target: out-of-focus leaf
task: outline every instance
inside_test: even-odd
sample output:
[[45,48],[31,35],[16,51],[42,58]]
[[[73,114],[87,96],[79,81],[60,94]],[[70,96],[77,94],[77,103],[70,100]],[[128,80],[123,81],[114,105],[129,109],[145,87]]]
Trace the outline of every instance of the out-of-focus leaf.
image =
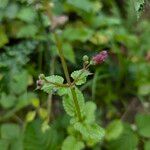
[[24,94],[18,97],[18,101],[16,105],[16,108],[19,109],[23,108],[33,103],[31,102],[37,97],[33,94],[35,93],[27,92],[29,93],[24,93]]
[[69,61],[73,63],[75,63],[75,56],[73,48],[69,43],[63,43],[62,47],[63,45],[62,49],[63,48],[64,57]]
[[113,121],[107,126],[106,131],[106,136],[105,136],[107,140],[114,140],[118,138],[121,134],[123,131],[123,123],[119,120],[115,120]]
[[19,94],[26,91],[28,84],[28,80],[29,74],[28,76],[27,70],[26,72],[25,70],[17,74],[13,77],[13,81],[11,82],[10,83],[11,92],[14,93]]
[[11,139],[9,140],[19,138],[21,131],[20,132],[20,127],[16,124],[10,123],[12,124],[2,124],[1,129],[1,137],[4,139],[9,139],[7,140]]
[[14,105],[16,101],[16,99],[14,95],[7,95],[4,93],[3,92],[0,98],[0,105],[1,103],[2,107],[8,109],[6,108],[11,108],[13,105],[14,107]]
[[36,15],[36,11],[33,9],[35,8],[27,7],[26,8],[22,8],[18,13],[18,17],[19,19],[28,23],[33,23],[35,19]]
[[9,145],[9,141],[5,139],[0,139],[0,150],[8,150]]
[[42,147],[42,150],[54,150],[59,148],[61,143],[61,135],[59,133],[58,134],[54,128],[51,128],[46,131],[47,132],[42,132],[41,127],[42,123],[40,121],[36,120],[36,121],[29,123],[26,128],[24,134],[24,141],[23,139],[24,146],[24,150],[41,150]]
[[16,18],[19,8],[17,4],[15,3],[13,3],[9,5],[8,6],[5,12],[5,16],[10,19],[12,19]]
[[150,137],[150,115],[146,114],[138,114],[136,117],[136,124],[138,128],[138,131],[140,135],[148,138]]
[[141,83],[138,90],[138,94],[144,96],[145,96],[150,94],[150,83],[147,83],[143,84],[141,86]]
[[29,122],[33,121],[36,115],[36,112],[34,111],[29,111],[26,116],[26,122]]
[[84,148],[84,143],[80,141],[79,142],[76,138],[75,140],[75,137],[71,136],[68,136],[64,141],[62,146],[62,150],[80,150]]
[[116,139],[111,141],[107,144],[108,148],[108,150],[132,150],[136,149],[138,142],[138,138],[136,134],[132,131],[129,125],[124,125],[124,128],[122,134]]
[[4,45],[8,43],[8,38],[3,27],[1,25],[0,27],[0,48],[4,46]]
[[25,37],[26,38],[33,37],[37,34],[38,30],[38,27],[36,25],[30,24],[31,25],[26,25],[21,28],[17,34],[18,39],[19,38],[21,38]]
[[150,148],[150,141],[148,141],[144,143],[144,150],[149,150]]
[[49,115],[48,114],[47,110],[43,108],[39,108],[39,112],[38,112],[40,117],[43,119],[47,119],[45,118]]
[[0,8],[5,8],[7,5],[9,1],[10,0],[0,0]]
[[77,40],[78,41],[85,42],[92,36],[93,32],[91,29],[81,26],[79,27],[68,27],[64,30],[63,35],[62,35],[65,40],[72,41],[76,41]]
[[99,11],[101,7],[101,3],[96,1],[92,2],[89,0],[82,0],[82,4],[81,6],[81,1],[79,0],[74,1],[70,0],[67,0],[67,5],[70,6],[66,8],[71,9],[72,7],[72,9],[77,11],[77,9],[84,11],[88,13],[91,13]]

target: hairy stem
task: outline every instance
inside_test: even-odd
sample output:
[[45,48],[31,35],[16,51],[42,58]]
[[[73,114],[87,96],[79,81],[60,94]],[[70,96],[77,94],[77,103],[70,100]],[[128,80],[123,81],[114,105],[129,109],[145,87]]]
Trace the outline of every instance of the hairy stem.
[[[67,65],[65,60],[64,57],[62,49],[62,44],[58,37],[57,33],[55,32],[53,32],[55,39],[56,44],[59,54],[62,64],[64,72],[67,82],[68,83],[71,90],[72,95],[74,103],[76,108],[77,114],[77,116],[80,122],[82,119],[80,109],[78,102],[76,93],[75,88],[76,87],[72,86],[69,74]],[[47,15],[49,18],[51,22],[53,22],[53,18],[50,5],[49,4],[47,0],[45,0],[44,6],[45,6],[46,11]]]

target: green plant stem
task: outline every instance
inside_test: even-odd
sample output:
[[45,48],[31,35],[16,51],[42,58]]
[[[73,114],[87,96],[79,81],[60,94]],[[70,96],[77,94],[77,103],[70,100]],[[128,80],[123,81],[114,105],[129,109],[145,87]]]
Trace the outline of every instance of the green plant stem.
[[[67,82],[69,85],[72,95],[75,106],[77,112],[77,116],[80,122],[82,119],[80,109],[78,102],[76,93],[75,88],[76,87],[72,86],[68,70],[66,62],[64,58],[63,52],[62,49],[62,44],[58,37],[57,33],[55,32],[53,32],[56,44],[59,54],[62,64],[66,80],[67,80]],[[45,0],[45,1],[44,5],[47,13],[47,15],[49,18],[52,24],[53,21],[53,18],[50,5],[49,4],[47,0]]]
[[82,118],[80,108],[78,103],[77,96],[75,89],[75,88],[76,87],[72,86],[70,87],[73,98],[76,109],[76,113],[78,117],[79,121],[82,121]]
[[62,49],[62,45],[57,35],[57,33],[54,33],[55,40],[56,44],[59,54],[59,55],[61,59],[62,64],[66,79],[69,85],[71,85],[70,77],[69,74],[66,62],[64,58]]
[[57,48],[59,53],[59,55],[61,59],[62,64],[66,79],[69,85],[72,95],[76,110],[76,111],[79,121],[83,120],[82,119],[80,108],[78,102],[76,93],[74,85],[73,87],[70,80],[70,78],[66,62],[64,58],[62,49],[62,45],[59,39],[58,38],[57,34],[55,32],[54,36],[55,34],[55,39]]

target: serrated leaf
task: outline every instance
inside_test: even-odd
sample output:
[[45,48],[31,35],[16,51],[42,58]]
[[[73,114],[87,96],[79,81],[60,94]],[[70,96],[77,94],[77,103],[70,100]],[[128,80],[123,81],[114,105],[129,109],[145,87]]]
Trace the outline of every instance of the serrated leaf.
[[71,73],[71,77],[75,80],[75,84],[77,85],[81,85],[85,83],[86,82],[86,78],[87,78],[89,74],[90,76],[90,72],[87,70],[80,69],[82,70],[78,70]]
[[41,89],[45,92],[49,93],[53,91],[52,90],[56,91],[62,87],[59,87],[59,86],[52,84],[47,82],[53,82],[54,83],[63,84],[64,80],[61,76],[53,75],[51,76],[46,77],[46,80],[49,81],[44,83],[44,84]]
[[100,142],[103,138],[105,134],[105,133],[104,129],[99,126],[95,123],[91,125],[85,124],[78,122],[74,124],[74,126],[75,130],[79,131],[82,135],[84,140],[88,143],[87,144],[91,146],[97,143],[98,142]]
[[116,139],[120,136],[123,131],[123,125],[121,121],[119,120],[115,120],[113,121],[107,126],[106,131],[106,136],[105,136],[107,140],[112,140]]
[[94,122],[95,120],[95,113],[96,107],[95,103],[91,102],[86,102],[84,108],[85,117],[85,121],[83,122],[90,124]]
[[76,138],[75,140],[75,137],[71,136],[68,136],[64,141],[62,146],[62,150],[80,150],[84,148],[84,143],[80,141],[79,142]]
[[[76,117],[74,116],[78,116],[75,114],[77,114],[77,110],[76,110],[74,102],[71,91],[72,90],[68,89],[68,94],[63,97],[63,105],[65,110],[68,115]],[[75,88],[75,90],[77,97],[78,102],[81,114],[83,114],[84,108],[84,99],[83,95],[79,89],[77,88]]]
[[136,124],[138,128],[138,131],[140,135],[148,138],[150,137],[150,115],[146,114],[138,114],[136,117]]

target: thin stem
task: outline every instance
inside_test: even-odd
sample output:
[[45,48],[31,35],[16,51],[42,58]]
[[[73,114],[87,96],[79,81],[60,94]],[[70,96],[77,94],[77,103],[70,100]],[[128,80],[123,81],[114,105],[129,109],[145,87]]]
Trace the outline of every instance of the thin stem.
[[77,115],[80,122],[82,119],[80,109],[78,102],[78,101],[76,93],[74,85],[73,87],[71,83],[69,74],[66,62],[63,55],[62,46],[60,40],[59,41],[58,37],[56,33],[54,34],[55,36],[56,44],[59,54],[59,55],[61,59],[62,64],[66,79],[70,87],[73,99],[77,113]]
[[70,87],[73,98],[74,103],[76,108],[76,111],[79,121],[83,120],[82,119],[80,108],[78,102],[77,95],[75,89],[75,88],[76,87],[72,86]]
[[59,55],[61,59],[62,64],[66,79],[69,85],[71,84],[71,83],[68,70],[66,62],[64,58],[64,55],[63,54],[61,41],[59,39],[56,32],[55,34],[54,32],[54,36],[55,38],[56,44],[59,54]]
[[[62,44],[58,37],[58,36],[56,32],[53,32],[56,44],[59,54],[62,64],[66,80],[67,80],[67,84],[68,83],[71,90],[72,95],[74,103],[76,108],[77,114],[79,121],[83,120],[82,119],[80,109],[78,102],[76,93],[75,88],[76,87],[72,86],[68,70],[66,62],[64,58],[63,52],[62,49]],[[51,22],[53,22],[53,18],[51,10],[51,8],[48,3],[49,2],[45,1],[44,5],[46,9],[47,15],[49,18]]]
[[[48,96],[47,102],[47,106],[48,118],[48,122],[49,122],[51,118],[51,114],[52,110],[51,111],[52,107],[52,95],[53,97],[52,93],[52,91]],[[50,73],[51,75],[54,74],[55,70],[54,65],[55,67],[55,57],[53,57],[51,62],[50,69]]]

